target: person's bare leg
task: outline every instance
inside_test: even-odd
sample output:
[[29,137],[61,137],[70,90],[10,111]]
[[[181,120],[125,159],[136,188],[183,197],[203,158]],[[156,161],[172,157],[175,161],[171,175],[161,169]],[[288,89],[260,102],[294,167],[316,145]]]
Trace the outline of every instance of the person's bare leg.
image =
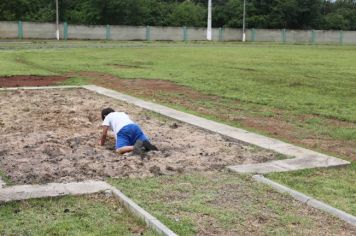
[[123,147],[122,147],[118,149],[116,149],[116,152],[119,154],[123,154],[128,152],[132,152],[134,148],[134,146],[125,146]]

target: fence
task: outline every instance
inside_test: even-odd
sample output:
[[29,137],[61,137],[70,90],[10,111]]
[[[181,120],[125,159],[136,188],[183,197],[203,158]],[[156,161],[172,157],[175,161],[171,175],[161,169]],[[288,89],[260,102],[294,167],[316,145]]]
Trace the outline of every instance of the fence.
[[[155,41],[160,40],[183,41],[195,41],[206,40],[206,28],[188,27],[168,27],[146,26],[110,26],[112,25],[99,26],[71,25],[64,23],[60,25],[60,38],[65,40],[70,39],[108,40],[138,40]],[[259,29],[248,29],[246,32],[246,40],[252,42],[269,42],[292,43],[308,43],[312,44],[323,43],[331,43],[346,44],[356,43],[356,31],[335,31],[313,30],[291,30],[283,29],[279,30]],[[56,25],[52,23],[44,23],[20,22],[0,22],[0,39],[55,39]],[[212,41],[240,41],[242,38],[242,30],[233,28],[213,28],[212,33]]]

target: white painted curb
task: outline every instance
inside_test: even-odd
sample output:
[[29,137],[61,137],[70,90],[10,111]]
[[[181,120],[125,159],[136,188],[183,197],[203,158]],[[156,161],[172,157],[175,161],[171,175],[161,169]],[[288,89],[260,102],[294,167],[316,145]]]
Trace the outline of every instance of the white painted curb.
[[293,197],[293,198],[314,208],[319,209],[339,218],[340,219],[354,226],[356,226],[356,217],[352,215],[331,206],[315,199],[304,194],[289,188],[285,186],[271,180],[261,175],[254,175],[252,178],[258,182],[263,183],[270,186],[277,191],[281,193],[287,193]]

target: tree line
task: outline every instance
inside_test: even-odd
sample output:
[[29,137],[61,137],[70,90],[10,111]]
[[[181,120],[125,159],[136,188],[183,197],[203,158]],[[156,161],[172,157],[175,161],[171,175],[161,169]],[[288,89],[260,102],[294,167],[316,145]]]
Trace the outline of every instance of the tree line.
[[[72,24],[109,25],[140,25],[163,26],[184,26],[205,27],[207,19],[207,0],[59,0],[59,7],[60,21]],[[256,0],[246,0],[246,24],[248,28],[255,28],[278,29],[284,28],[291,29],[322,29],[345,30],[356,30],[356,0]],[[55,0],[10,0],[8,1],[0,1],[0,21],[15,21],[54,22],[56,17]],[[213,0],[213,27],[227,27],[242,28],[243,0]]]

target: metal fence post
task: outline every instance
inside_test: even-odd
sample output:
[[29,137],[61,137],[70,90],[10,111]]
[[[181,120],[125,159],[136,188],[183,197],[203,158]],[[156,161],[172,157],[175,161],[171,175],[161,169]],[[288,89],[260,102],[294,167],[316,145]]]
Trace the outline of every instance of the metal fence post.
[[68,38],[68,26],[67,22],[64,22],[64,28],[63,32],[64,36],[64,40],[67,40]]
[[106,40],[110,40],[111,38],[111,29],[110,25],[106,25]]
[[254,42],[256,41],[256,29],[254,28],[252,28],[251,33],[251,41]]
[[150,26],[146,26],[146,41],[151,41],[151,27]]
[[281,33],[282,41],[285,45],[286,42],[286,29],[282,29]]
[[183,28],[183,39],[186,43],[188,40],[188,33],[187,28],[185,25]]
[[315,44],[316,42],[316,35],[315,30],[312,30],[311,33],[311,40],[312,44]]
[[19,39],[23,39],[23,26],[22,21],[18,21],[18,37]]
[[340,31],[339,40],[340,45],[343,45],[344,41],[344,33],[341,29]]

